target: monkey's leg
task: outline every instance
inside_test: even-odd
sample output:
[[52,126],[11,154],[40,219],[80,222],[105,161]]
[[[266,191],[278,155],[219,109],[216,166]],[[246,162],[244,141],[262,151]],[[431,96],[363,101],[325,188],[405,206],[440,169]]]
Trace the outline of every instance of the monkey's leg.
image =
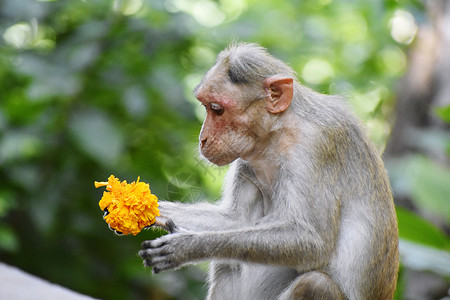
[[339,287],[328,274],[321,271],[310,271],[312,272],[305,273],[301,275],[280,295],[279,300],[322,300],[330,299],[337,300],[345,300],[347,299]]
[[241,268],[240,264],[232,262],[228,263],[220,263],[212,262],[210,266],[209,283],[210,287],[209,288],[207,299],[210,300],[234,300],[239,299],[240,292],[240,288],[242,284],[241,275]]

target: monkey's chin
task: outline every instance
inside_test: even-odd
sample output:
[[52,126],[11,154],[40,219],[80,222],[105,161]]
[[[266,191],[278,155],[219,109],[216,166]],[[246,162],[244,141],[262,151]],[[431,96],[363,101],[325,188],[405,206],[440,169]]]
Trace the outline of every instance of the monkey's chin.
[[236,160],[238,157],[233,156],[224,154],[220,155],[208,155],[202,152],[201,151],[201,155],[210,162],[218,166],[224,166],[229,164]]

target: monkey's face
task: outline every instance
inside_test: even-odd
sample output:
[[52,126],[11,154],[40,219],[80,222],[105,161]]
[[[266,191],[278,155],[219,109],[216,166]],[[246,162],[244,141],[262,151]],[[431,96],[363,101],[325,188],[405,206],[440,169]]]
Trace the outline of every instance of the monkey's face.
[[259,130],[255,125],[261,125],[254,119],[259,112],[266,113],[263,102],[259,103],[262,109],[258,110],[258,106],[256,102],[250,104],[242,99],[242,95],[238,91],[231,88],[218,91],[213,91],[204,87],[197,95],[198,100],[206,107],[207,114],[203,124],[199,139],[201,154],[211,162],[220,166],[228,164],[240,157],[245,157],[254,150],[256,144],[259,138],[258,134]]

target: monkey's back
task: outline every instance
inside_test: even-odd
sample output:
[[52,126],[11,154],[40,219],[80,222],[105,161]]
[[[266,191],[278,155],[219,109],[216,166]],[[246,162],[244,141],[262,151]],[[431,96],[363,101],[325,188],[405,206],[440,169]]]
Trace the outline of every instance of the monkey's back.
[[[367,135],[359,119],[350,112],[339,98],[327,96],[321,96],[327,101],[322,108],[329,116],[324,122],[323,136],[327,145],[319,148],[325,149],[327,162],[333,166],[337,172],[332,189],[335,196],[340,199],[340,217],[339,232],[335,250],[326,271],[341,287],[349,299],[392,299],[395,291],[398,271],[398,232],[396,215],[389,180],[383,163],[377,151]],[[330,180],[325,173],[323,180]]]

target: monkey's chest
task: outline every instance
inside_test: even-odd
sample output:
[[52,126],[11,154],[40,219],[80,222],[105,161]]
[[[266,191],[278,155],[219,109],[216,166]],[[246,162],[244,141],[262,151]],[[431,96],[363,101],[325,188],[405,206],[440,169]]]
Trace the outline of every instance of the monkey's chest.
[[257,189],[245,199],[242,204],[242,220],[249,223],[254,224],[259,220],[265,216],[270,213],[270,205],[268,204],[270,201],[268,197],[263,195],[260,190]]

